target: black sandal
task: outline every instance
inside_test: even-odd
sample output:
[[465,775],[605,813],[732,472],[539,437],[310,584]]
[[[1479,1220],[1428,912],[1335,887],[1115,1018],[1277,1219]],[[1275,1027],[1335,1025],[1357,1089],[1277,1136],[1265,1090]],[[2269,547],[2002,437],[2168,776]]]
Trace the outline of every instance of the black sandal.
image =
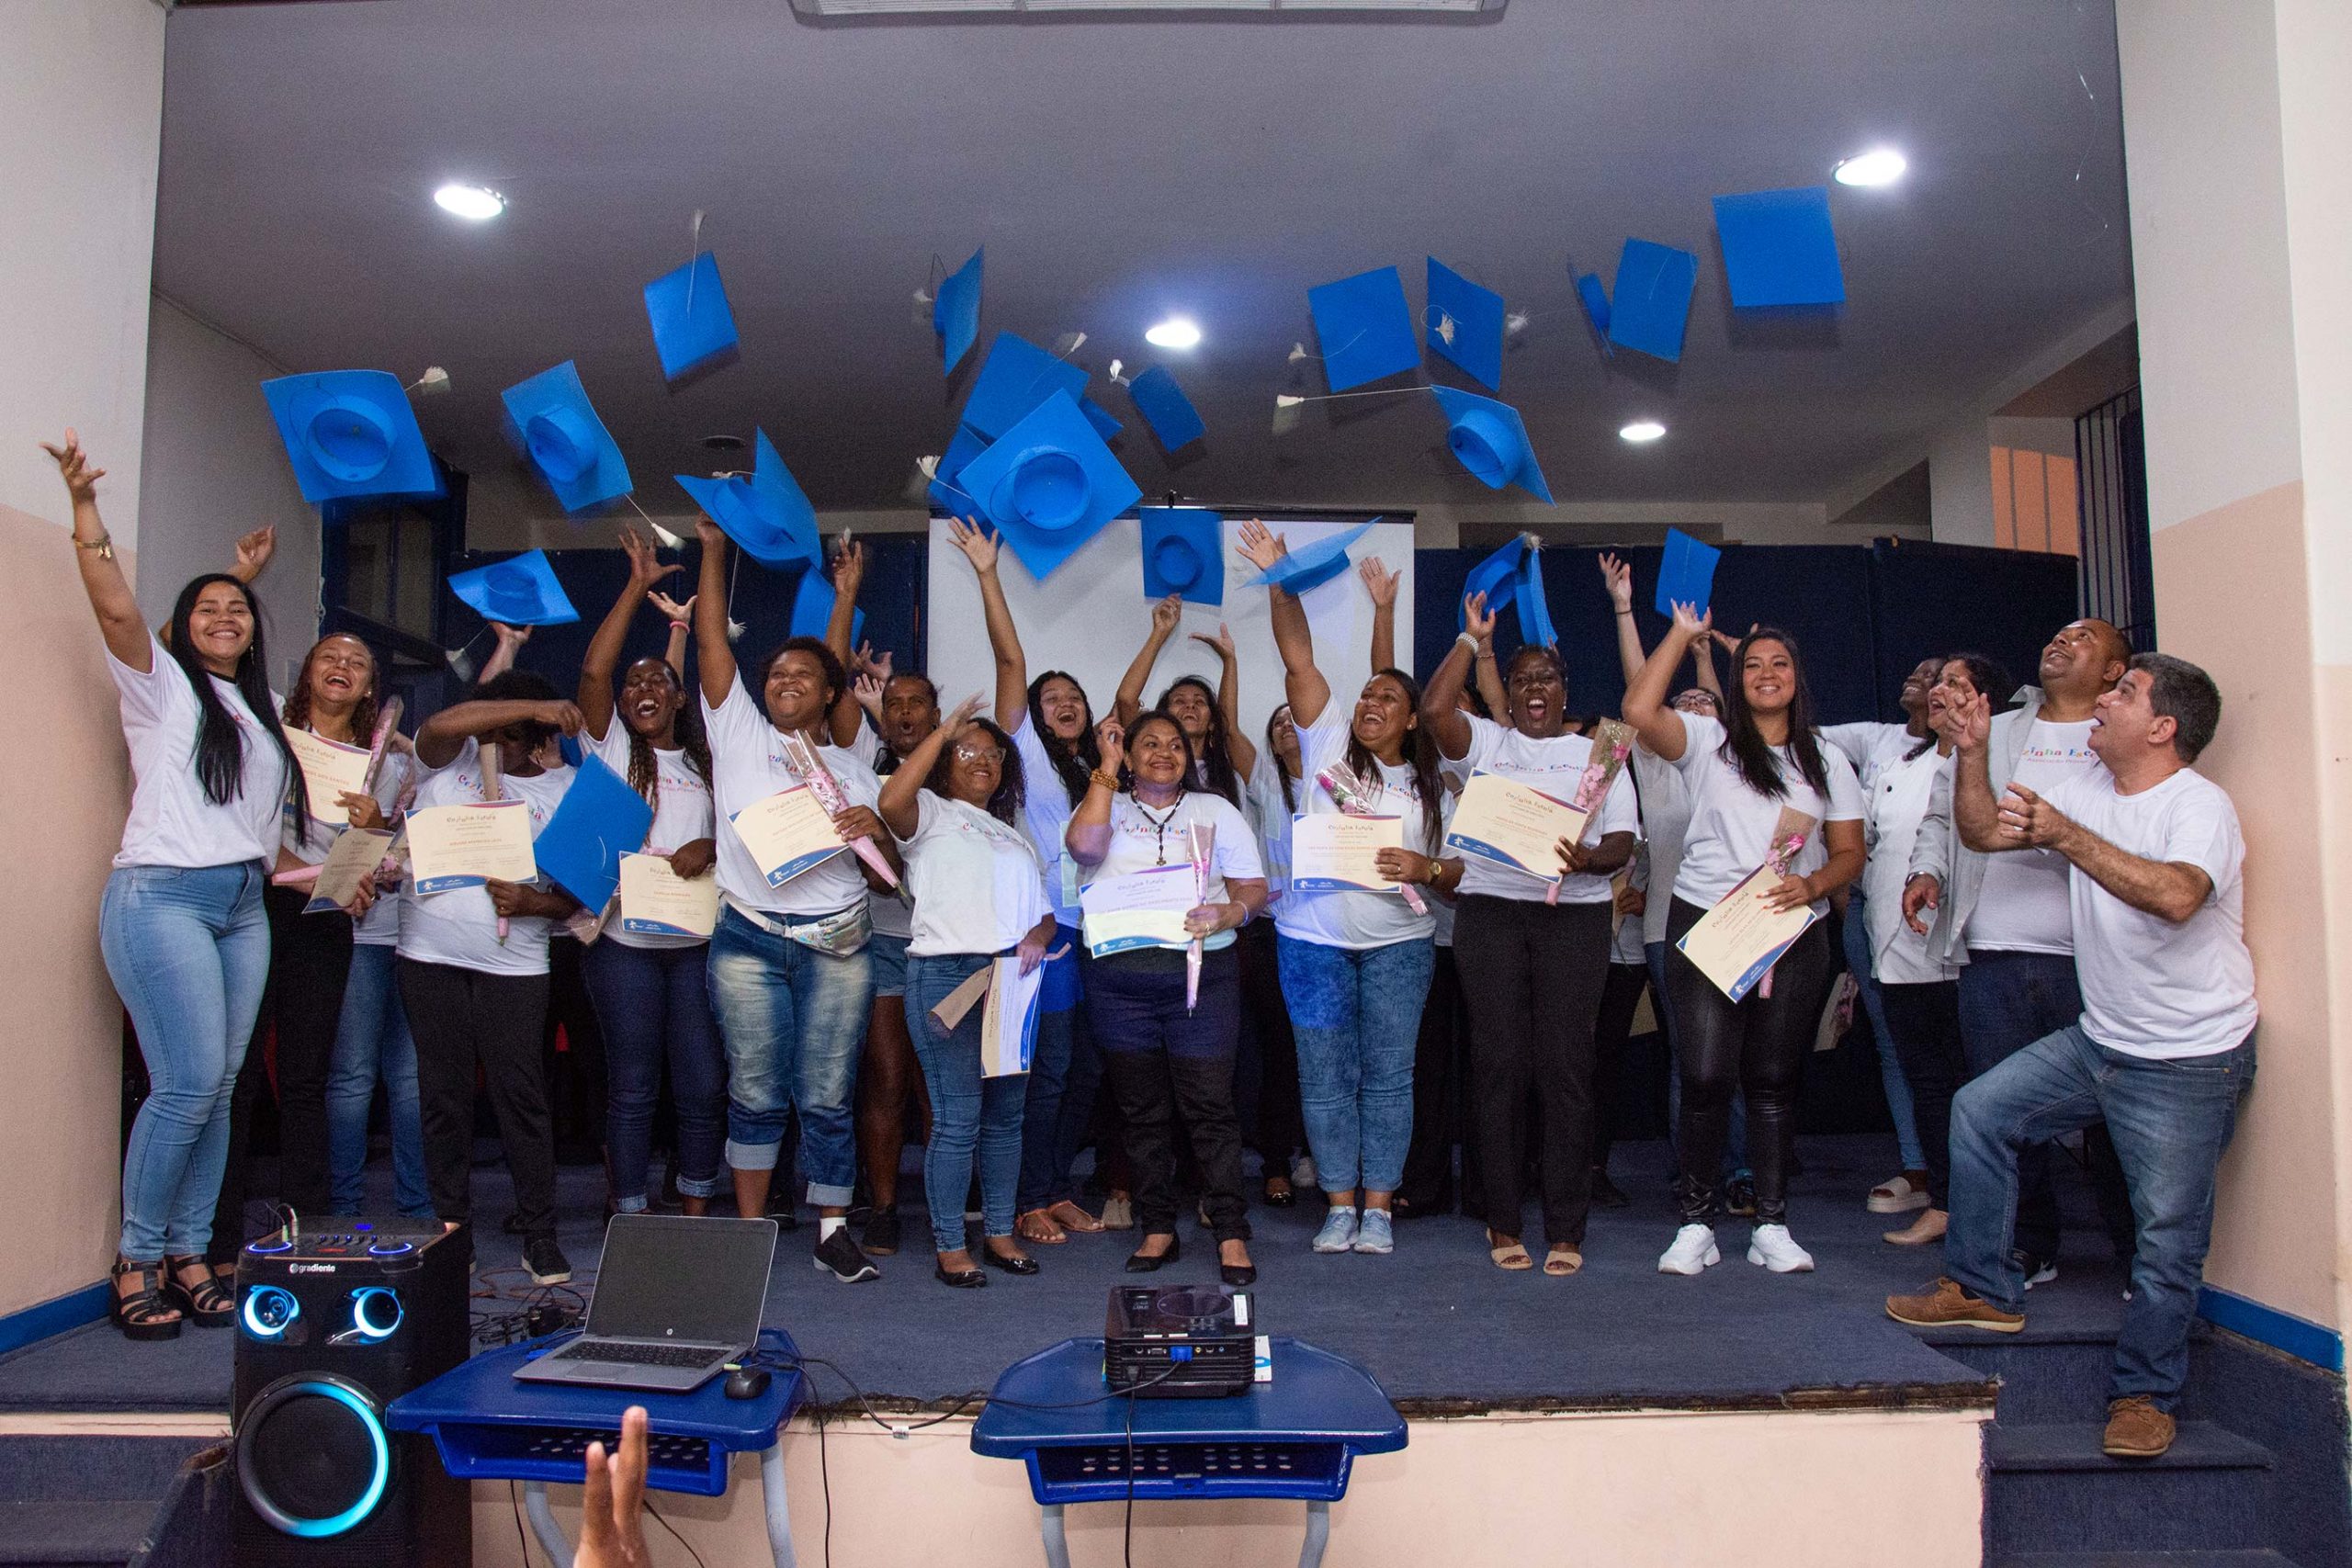
[[[163,1264],[168,1274],[164,1285],[165,1296],[181,1309],[183,1318],[204,1329],[232,1325],[236,1313],[234,1296],[205,1258],[192,1255],[166,1255]],[[190,1287],[180,1276],[191,1268],[203,1273],[202,1282]]]
[[177,1337],[184,1320],[171,1303],[162,1264],[137,1265],[119,1257],[110,1271],[110,1280],[118,1283],[125,1275],[136,1275],[141,1288],[127,1295],[115,1289],[110,1311],[113,1322],[125,1337],[136,1341],[161,1341]]

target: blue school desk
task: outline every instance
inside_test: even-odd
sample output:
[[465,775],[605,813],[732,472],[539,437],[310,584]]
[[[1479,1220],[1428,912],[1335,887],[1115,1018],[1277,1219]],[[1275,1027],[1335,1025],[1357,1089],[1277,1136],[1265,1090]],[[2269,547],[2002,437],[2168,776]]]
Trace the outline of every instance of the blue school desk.
[[557,1568],[570,1568],[574,1555],[553,1516],[546,1493],[548,1483],[581,1483],[588,1442],[616,1443],[623,1412],[633,1404],[649,1411],[647,1488],[718,1497],[728,1490],[729,1457],[741,1451],[760,1454],[769,1539],[776,1568],[795,1568],[778,1432],[802,1403],[807,1388],[793,1339],[780,1328],[762,1329],[757,1353],[774,1380],[761,1398],[731,1402],[723,1394],[724,1374],[684,1394],[515,1382],[512,1373],[522,1362],[569,1342],[570,1335],[490,1350],[392,1402],[386,1416],[391,1430],[429,1433],[448,1474],[460,1479],[521,1481],[533,1529]]
[[1240,1395],[1218,1398],[1164,1398],[1112,1394],[1104,1383],[1101,1338],[1069,1339],[1016,1363],[1001,1375],[972,1432],[971,1446],[981,1456],[1023,1461],[1042,1513],[1041,1529],[1048,1568],[1069,1568],[1063,1509],[1073,1503],[1139,1500],[1251,1498],[1302,1499],[1308,1513],[1300,1568],[1317,1568],[1329,1533],[1329,1505],[1345,1495],[1355,1456],[1398,1451],[1407,1445],[1406,1424],[1369,1372],[1343,1358],[1283,1337],[1270,1340],[1273,1379]]

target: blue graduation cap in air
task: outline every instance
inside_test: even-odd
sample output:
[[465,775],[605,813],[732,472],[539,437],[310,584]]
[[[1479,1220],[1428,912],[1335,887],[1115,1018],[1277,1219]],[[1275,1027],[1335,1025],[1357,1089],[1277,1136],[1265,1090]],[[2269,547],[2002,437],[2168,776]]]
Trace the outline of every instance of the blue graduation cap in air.
[[[796,587],[787,636],[824,638],[837,601],[837,592],[818,565],[812,563],[802,574]],[[851,645],[854,649],[862,641],[866,615],[863,609],[854,611]]]
[[814,509],[763,431],[755,432],[755,472],[748,482],[739,475],[722,479],[674,476],[707,514],[744,550],[765,566],[777,567],[797,560],[817,561],[820,553]]
[[963,468],[955,479],[1037,580],[1043,581],[1101,528],[1139,499],[1141,491],[1106,447],[1069,391],[1057,391]]
[[1172,454],[1204,436],[1204,426],[1195,409],[1170,371],[1163,367],[1155,367],[1134,378],[1128,387],[1130,397],[1164,450]]
[[1614,356],[1609,339],[1611,304],[1607,291],[1597,274],[1586,273],[1575,277],[1575,287],[1585,315],[1599,340],[1604,355]]
[[1732,303],[1736,308],[1836,304],[1846,299],[1826,187],[1818,186],[1714,197],[1713,206]]
[[377,370],[344,370],[265,379],[262,388],[306,502],[316,503],[345,497],[436,493],[441,484],[402,385],[395,376]]
[[1221,606],[1225,575],[1222,547],[1222,515],[1206,508],[1146,507],[1139,509],[1144,593],[1148,599],[1159,600],[1170,593],[1181,594],[1186,602],[1209,606]]
[[601,910],[617,891],[620,857],[641,851],[653,820],[653,807],[610,767],[594,755],[584,755],[577,764],[574,777],[552,816],[533,842],[533,855],[540,873],[568,892],[590,911]]
[[967,426],[959,425],[945,452],[933,471],[926,491],[927,500],[934,510],[958,516],[968,515],[978,503],[959,487],[958,478],[968,462],[986,449],[987,442]]
[[962,412],[962,423],[989,441],[1000,437],[1057,392],[1066,391],[1074,401],[1084,397],[1089,376],[1083,367],[1055,356],[1039,346],[1009,332],[1000,332],[974,382]]
[[[1462,597],[1465,601],[1475,594],[1486,594],[1485,608],[1491,614],[1497,614],[1512,604],[1519,588],[1521,561],[1528,552],[1528,536],[1518,536],[1474,566],[1465,577]],[[1457,624],[1466,622],[1466,615],[1457,604]]]
[[684,265],[648,284],[643,290],[646,308],[665,378],[673,382],[713,362],[738,344],[738,335],[714,254],[704,250]]
[[1658,613],[1671,618],[1675,603],[1690,604],[1695,614],[1704,616],[1710,606],[1713,579],[1722,552],[1679,530],[1670,529],[1667,539],[1656,592],[1655,607]]
[[573,362],[567,361],[506,389],[502,396],[512,432],[567,513],[572,513],[629,493],[634,487],[622,454],[588,400]]
[[1518,412],[1506,403],[1449,388],[1431,388],[1449,422],[1448,446],[1465,469],[1489,488],[1498,490],[1515,483],[1548,504],[1554,501]]
[[1498,390],[1505,327],[1505,302],[1502,296],[1462,276],[1432,256],[1428,258],[1427,294],[1424,325],[1430,349],[1451,362],[1492,390]]
[[1621,252],[1612,296],[1605,310],[1606,335],[1611,342],[1673,363],[1680,358],[1689,312],[1696,285],[1697,259],[1691,253],[1638,239],[1628,238]]
[[1311,542],[1296,551],[1286,553],[1252,581],[1255,585],[1279,586],[1297,597],[1344,573],[1349,565],[1348,548],[1380,519],[1375,519]]
[[1080,396],[1079,405],[1083,415],[1105,443],[1120,434],[1124,428],[1123,423],[1090,396]]
[[511,558],[452,575],[447,582],[458,598],[489,621],[525,626],[560,625],[578,621],[580,616],[561,586],[544,550],[536,549]]
[[1526,642],[1545,646],[1556,644],[1559,637],[1548,613],[1548,604],[1541,567],[1542,551],[1538,543],[1530,538],[1518,566],[1517,592],[1514,596],[1522,638]]
[[1335,392],[1415,367],[1421,355],[1397,269],[1389,265],[1308,289],[1308,301],[1324,357],[1328,389]]
[[933,306],[933,326],[942,340],[943,375],[950,374],[976,342],[982,295],[983,249],[977,249],[962,266],[944,279]]

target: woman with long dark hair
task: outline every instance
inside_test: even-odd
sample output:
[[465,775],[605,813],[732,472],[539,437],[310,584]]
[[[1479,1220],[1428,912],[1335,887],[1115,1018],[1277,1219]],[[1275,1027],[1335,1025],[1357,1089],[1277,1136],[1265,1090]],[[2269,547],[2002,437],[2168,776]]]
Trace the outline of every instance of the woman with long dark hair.
[[[1189,637],[1217,653],[1222,673],[1216,689],[1196,675],[1181,676],[1164,689],[1154,710],[1170,715],[1182,726],[1195,759],[1196,784],[1238,807],[1242,805],[1245,783],[1256,769],[1256,749],[1238,722],[1238,654],[1228,629],[1220,624],[1216,635],[1195,632]],[[1114,713],[1122,726],[1131,728],[1141,711],[1141,693],[1160,653],[1181,621],[1182,595],[1170,594],[1154,604],[1146,640],[1121,682],[1114,699]]]
[[[582,975],[605,1043],[608,1084],[605,1140],[610,1205],[617,1213],[645,1210],[653,1116],[666,1060],[677,1122],[677,1190],[685,1213],[702,1215],[720,1189],[725,1128],[725,1060],[708,996],[707,937],[633,930],[616,915],[582,955]],[[654,807],[654,818],[645,844],[628,848],[665,858],[673,873],[688,881],[711,875],[716,855],[710,750],[683,681],[665,659],[648,656],[628,665],[616,705],[613,681],[631,622],[655,584],[680,568],[660,564],[650,542],[626,527],[620,536],[630,576],[587,648],[576,693],[586,746]]]
[[1784,631],[1758,626],[1738,643],[1722,722],[1671,708],[1666,699],[1673,671],[1711,623],[1678,604],[1672,627],[1648,657],[1625,696],[1624,716],[1650,751],[1677,765],[1689,789],[1691,811],[1668,922],[1668,995],[1681,1085],[1676,1192],[1683,1224],[1658,1265],[1661,1272],[1694,1275],[1720,1259],[1712,1224],[1721,1208],[1716,1187],[1735,1082],[1744,1088],[1758,1208],[1748,1259],[1777,1273],[1811,1270],[1815,1260],[1792,1238],[1787,1221],[1787,1184],[1800,1068],[1815,1030],[1830,969],[1826,938],[1816,919],[1779,959],[1767,980],[1734,1003],[1679,948],[1679,942],[1708,910],[1780,851],[1775,835],[1784,811],[1801,813],[1814,824],[1767,900],[1774,909],[1826,911],[1827,897],[1859,875],[1864,861],[1861,796],[1846,756],[1821,745],[1796,644]]
[[230,574],[203,574],[184,586],[173,608],[169,650],[147,628],[99,513],[96,491],[102,477],[69,429],[62,446],[44,445],[69,491],[76,563],[106,646],[133,774],[132,804],[100,909],[101,951],[110,977],[130,1015],[151,1084],[128,1139],[111,1313],[118,1328],[135,1340],[175,1337],[184,1320],[220,1327],[234,1321],[233,1299],[205,1261],[227,1144],[230,1095],[257,1015],[269,964],[269,935],[262,892],[281,836],[281,809],[290,784],[298,821],[307,819],[309,802],[269,694],[263,632],[248,585]]

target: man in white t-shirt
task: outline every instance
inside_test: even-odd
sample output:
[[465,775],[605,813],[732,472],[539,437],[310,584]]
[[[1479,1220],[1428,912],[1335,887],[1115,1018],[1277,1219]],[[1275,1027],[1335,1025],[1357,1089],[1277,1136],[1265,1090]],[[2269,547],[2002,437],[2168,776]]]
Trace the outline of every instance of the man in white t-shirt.
[[2116,1457],[2154,1458],[2170,1446],[2211,1224],[2216,1168],[2253,1073],[2256,1002],[2242,915],[2243,837],[2228,795],[2190,767],[2218,726],[2220,694],[2203,671],[2166,655],[2144,654],[2097,705],[2090,741],[2103,766],[2043,791],[2016,783],[1996,802],[1986,766],[1990,703],[1981,696],[1951,724],[1958,751],[1953,817],[1962,841],[1980,852],[2052,850],[2067,861],[2070,917],[2085,1007],[2079,1020],[2035,1043],[1963,1089],[1953,1103],[1951,1199],[1944,1277],[1925,1295],[1890,1298],[1886,1310],[1900,1322],[2015,1332],[2023,1325],[2024,1277],[2008,1246],[2021,1149],[2104,1117],[2143,1224],[2114,1366],[2104,1451]]

